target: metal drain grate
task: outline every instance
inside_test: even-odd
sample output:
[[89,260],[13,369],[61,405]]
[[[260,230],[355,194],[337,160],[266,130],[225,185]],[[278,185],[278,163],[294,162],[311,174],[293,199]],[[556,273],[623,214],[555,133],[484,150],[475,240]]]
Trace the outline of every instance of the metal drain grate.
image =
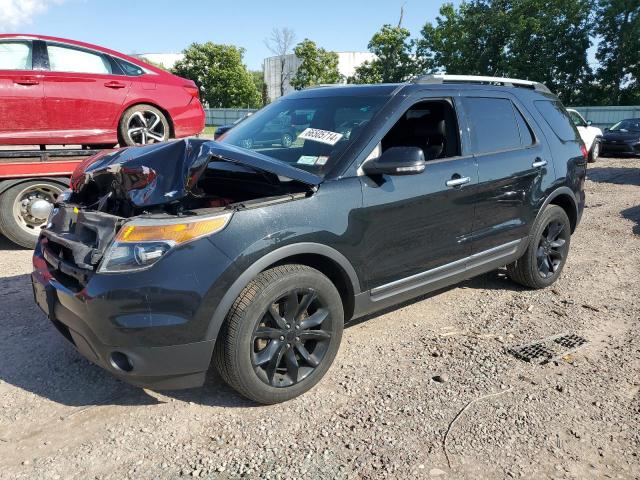
[[562,333],[534,342],[507,348],[507,352],[519,359],[531,363],[544,364],[562,357],[576,350],[588,342],[584,337],[571,333]]

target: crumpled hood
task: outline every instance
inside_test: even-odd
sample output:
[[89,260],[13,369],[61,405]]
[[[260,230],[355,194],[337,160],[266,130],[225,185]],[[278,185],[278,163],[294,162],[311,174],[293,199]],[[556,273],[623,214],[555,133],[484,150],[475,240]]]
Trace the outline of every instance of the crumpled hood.
[[149,207],[179,200],[187,196],[194,187],[212,158],[242,165],[258,171],[263,171],[311,185],[317,185],[322,181],[321,177],[278,161],[259,153],[237,147],[203,139],[183,139],[141,147],[131,147],[108,152],[103,152],[88,158],[77,167],[71,177],[71,188],[76,193],[80,193],[91,185],[97,185],[99,189],[113,191],[116,196],[127,199],[138,207]]

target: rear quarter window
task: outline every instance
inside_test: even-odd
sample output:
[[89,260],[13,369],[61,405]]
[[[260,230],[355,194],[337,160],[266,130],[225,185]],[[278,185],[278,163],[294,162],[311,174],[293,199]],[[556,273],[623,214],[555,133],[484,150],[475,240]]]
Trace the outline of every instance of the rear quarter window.
[[578,132],[571,118],[568,113],[559,101],[538,100],[534,102],[537,109],[556,135],[563,141],[576,141],[579,137]]

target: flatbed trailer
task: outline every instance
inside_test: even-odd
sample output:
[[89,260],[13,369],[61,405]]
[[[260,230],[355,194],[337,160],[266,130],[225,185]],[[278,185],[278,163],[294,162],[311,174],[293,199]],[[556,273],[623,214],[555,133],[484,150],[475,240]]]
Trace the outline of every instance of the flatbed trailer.
[[0,146],[0,233],[15,243],[27,248],[33,248],[39,235],[41,227],[45,224],[57,195],[68,187],[70,177],[76,166],[89,156],[99,153],[101,150],[79,149],[36,149],[22,150],[4,149]]

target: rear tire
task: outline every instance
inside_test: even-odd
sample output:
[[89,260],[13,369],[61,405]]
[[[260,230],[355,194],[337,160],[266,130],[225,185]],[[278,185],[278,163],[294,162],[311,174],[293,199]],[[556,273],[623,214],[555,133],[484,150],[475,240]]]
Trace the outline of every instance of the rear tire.
[[45,224],[57,196],[65,187],[60,184],[44,180],[24,182],[13,186],[0,195],[0,232],[13,242],[23,247],[31,249],[35,247],[41,229]]
[[214,365],[225,382],[245,397],[263,404],[279,403],[301,395],[313,387],[324,375],[332,363],[339,348],[343,329],[344,317],[341,298],[333,283],[319,271],[303,265],[282,265],[262,272],[245,287],[232,306],[219,335],[214,354]]
[[124,113],[119,123],[118,134],[119,142],[121,146],[138,146],[156,143],[168,140],[170,137],[170,126],[167,117],[156,107],[146,104],[140,104],[129,108]]
[[512,281],[533,289],[539,289],[547,287],[554,283],[559,277],[565,265],[570,246],[571,232],[571,227],[569,219],[566,213],[561,207],[554,205],[549,205],[542,213],[534,225],[529,240],[529,245],[523,256],[514,263],[507,265],[507,275]]

